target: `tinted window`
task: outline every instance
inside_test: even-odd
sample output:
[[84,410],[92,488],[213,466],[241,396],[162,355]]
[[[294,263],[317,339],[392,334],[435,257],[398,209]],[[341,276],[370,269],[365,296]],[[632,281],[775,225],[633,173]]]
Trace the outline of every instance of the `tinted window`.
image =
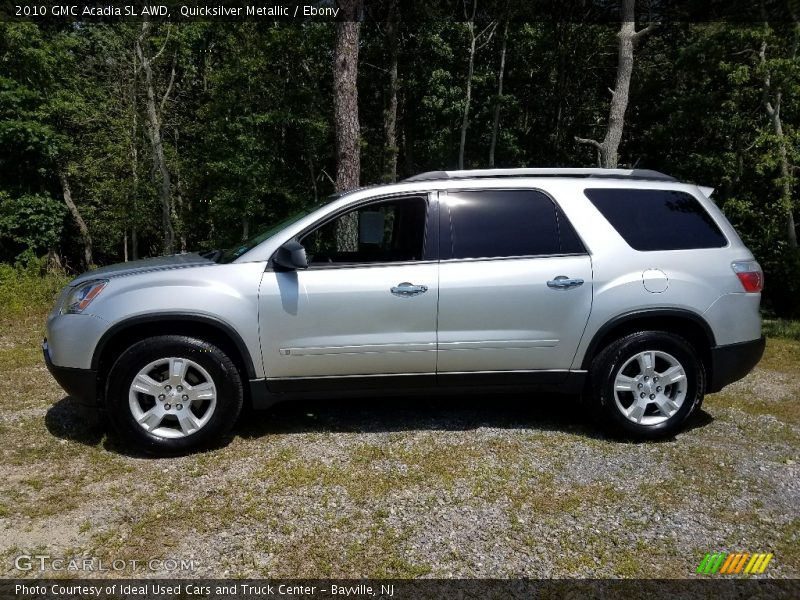
[[[485,190],[465,192],[450,192],[446,199],[450,211],[452,243],[452,258],[511,257],[584,252],[583,247],[568,221],[549,198],[541,193],[529,190]],[[564,244],[559,233],[560,224],[564,235]]]
[[701,204],[692,196],[684,192],[665,190],[626,189],[587,189],[584,193],[631,247],[637,250],[644,251],[690,249],[723,247],[727,244],[727,240]]
[[393,200],[367,205],[344,214],[304,236],[300,241],[306,248],[309,264],[394,262],[422,260],[427,206],[426,199],[414,197]]

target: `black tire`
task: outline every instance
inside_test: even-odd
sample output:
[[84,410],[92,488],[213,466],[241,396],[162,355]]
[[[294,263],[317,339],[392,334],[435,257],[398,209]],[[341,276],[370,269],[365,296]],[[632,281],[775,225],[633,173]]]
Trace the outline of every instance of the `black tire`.
[[[693,346],[680,336],[662,331],[644,331],[628,335],[612,343],[596,356],[591,365],[589,398],[606,426],[614,433],[637,439],[660,439],[672,436],[680,430],[688,418],[701,406],[705,389],[706,379],[704,366]],[[618,397],[615,389],[617,376],[624,367],[623,376],[631,369],[641,371],[634,363],[625,364],[640,353],[648,351],[665,354],[675,359],[683,369],[686,378],[664,390],[664,394],[685,394],[679,407],[673,414],[661,422],[648,424],[634,421],[622,411],[626,408],[630,410],[638,395],[643,392],[655,392],[655,389],[638,389],[634,392],[620,392]],[[666,416],[651,402],[641,420],[656,420]],[[627,400],[632,403],[626,407]],[[648,382],[639,381],[647,386]],[[648,400],[643,396],[643,403]]]
[[[186,336],[166,335],[146,339],[131,346],[119,357],[110,371],[107,382],[105,403],[110,423],[123,440],[150,454],[163,455],[174,455],[202,449],[220,443],[232,428],[242,408],[243,392],[241,376],[232,360],[216,346],[202,340]],[[206,420],[196,431],[180,433],[184,437],[167,437],[157,434],[158,430],[169,434],[169,428],[181,429],[177,417],[169,416],[164,427],[155,428],[156,433],[147,430],[135,420],[129,396],[134,379],[146,367],[152,362],[174,358],[191,360],[199,369],[189,366],[186,377],[204,383],[209,379],[215,388],[215,403],[211,409],[211,402],[187,403],[187,410],[192,406],[205,405],[210,414],[200,413]],[[145,394],[135,397],[154,405],[160,401],[154,396]],[[173,402],[183,402],[177,396]],[[171,407],[168,403],[161,406]]]

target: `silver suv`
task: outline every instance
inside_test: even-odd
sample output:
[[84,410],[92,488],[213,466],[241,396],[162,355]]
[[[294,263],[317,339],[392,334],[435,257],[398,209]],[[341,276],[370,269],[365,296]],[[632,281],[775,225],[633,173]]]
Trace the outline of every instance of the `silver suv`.
[[763,275],[758,263],[710,197],[711,191],[650,170],[514,169],[423,173],[395,184],[351,191],[290,219],[230,250],[170,256],[109,266],[85,273],[64,289],[48,319],[44,355],[48,368],[68,394],[105,412],[119,435],[151,452],[171,454],[210,444],[229,431],[245,403],[261,409],[283,400],[340,395],[405,395],[417,392],[490,393],[547,390],[582,394],[605,422],[628,437],[653,438],[674,435],[701,404],[703,396],[747,375],[763,354],[759,309]]

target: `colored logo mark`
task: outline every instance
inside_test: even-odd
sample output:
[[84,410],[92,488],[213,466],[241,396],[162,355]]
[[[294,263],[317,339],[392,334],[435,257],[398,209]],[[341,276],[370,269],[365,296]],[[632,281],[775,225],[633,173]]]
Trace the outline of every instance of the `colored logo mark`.
[[699,574],[758,574],[763,573],[774,555],[771,553],[766,554],[762,553],[751,554],[747,553],[707,553],[695,571]]

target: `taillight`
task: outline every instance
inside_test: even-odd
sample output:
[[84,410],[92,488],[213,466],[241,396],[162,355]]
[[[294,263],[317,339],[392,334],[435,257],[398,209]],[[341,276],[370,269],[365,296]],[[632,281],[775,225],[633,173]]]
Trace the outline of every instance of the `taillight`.
[[732,263],[732,268],[741,282],[745,292],[758,292],[762,291],[764,284],[764,279],[762,270],[758,262],[754,261],[738,261]]

